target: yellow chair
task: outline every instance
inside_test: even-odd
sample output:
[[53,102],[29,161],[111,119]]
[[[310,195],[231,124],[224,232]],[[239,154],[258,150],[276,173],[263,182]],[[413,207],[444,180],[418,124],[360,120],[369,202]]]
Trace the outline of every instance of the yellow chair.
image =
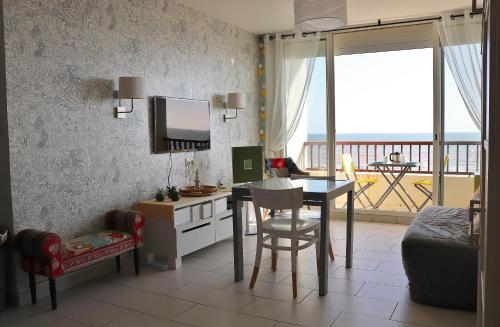
[[351,154],[342,154],[341,159],[342,164],[342,168],[345,174],[347,179],[354,181],[357,186],[358,186],[358,190],[354,192],[354,201],[357,199],[365,210],[367,207],[361,199],[360,195],[363,194],[366,199],[371,207],[375,206],[374,205],[368,196],[365,191],[379,181],[375,178],[358,178],[353,160]]
[[[432,188],[433,184],[432,180],[426,179],[421,179],[423,180],[418,180],[413,183],[414,187],[421,192],[426,196],[426,198],[421,205],[417,209],[417,211],[421,211],[422,208],[431,200],[433,195]],[[444,157],[444,165],[445,169],[448,164],[449,160],[449,156],[447,153]]]

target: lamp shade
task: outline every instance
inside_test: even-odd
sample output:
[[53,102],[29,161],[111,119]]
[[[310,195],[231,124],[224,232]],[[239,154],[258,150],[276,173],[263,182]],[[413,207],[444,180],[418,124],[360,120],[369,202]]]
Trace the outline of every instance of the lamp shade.
[[246,101],[245,94],[243,93],[228,93],[227,96],[227,103],[226,107],[230,109],[244,109],[246,105]]
[[346,0],[294,0],[295,20],[295,25],[298,30],[305,32],[325,31],[337,29],[346,25],[347,23],[347,7]]
[[144,99],[144,85],[143,78],[139,77],[119,77],[119,99]]

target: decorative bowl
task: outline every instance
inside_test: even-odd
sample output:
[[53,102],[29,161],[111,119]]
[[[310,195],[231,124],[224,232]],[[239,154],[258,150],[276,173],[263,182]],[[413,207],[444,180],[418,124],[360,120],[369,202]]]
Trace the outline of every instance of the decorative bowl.
[[181,188],[180,189],[180,193],[182,196],[195,197],[199,197],[212,195],[216,193],[217,191],[217,186],[203,185],[199,188],[201,189],[196,189],[195,186],[185,186]]

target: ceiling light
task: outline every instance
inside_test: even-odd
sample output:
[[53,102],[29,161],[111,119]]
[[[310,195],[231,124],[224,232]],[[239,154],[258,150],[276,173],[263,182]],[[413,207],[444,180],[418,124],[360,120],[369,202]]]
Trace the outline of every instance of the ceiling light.
[[347,25],[347,7],[346,0],[294,0],[295,20],[295,25],[298,30],[305,32],[324,31],[337,29]]

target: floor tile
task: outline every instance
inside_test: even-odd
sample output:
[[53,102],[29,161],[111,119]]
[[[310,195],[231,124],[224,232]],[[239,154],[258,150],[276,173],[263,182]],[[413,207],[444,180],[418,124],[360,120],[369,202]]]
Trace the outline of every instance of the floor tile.
[[287,303],[279,301],[275,301],[264,299],[258,299],[244,307],[241,311],[242,312],[270,319],[284,321],[282,322],[297,324],[302,326],[321,327],[329,327],[341,312],[325,309],[307,307],[294,303]]
[[236,310],[240,309],[256,299],[250,295],[216,289],[193,284],[188,284],[169,294],[169,296],[197,303],[220,308],[223,309],[236,311]]
[[55,314],[71,320],[74,320],[92,326],[102,326],[128,313],[129,310],[110,304],[82,297],[63,298],[59,301],[58,309],[53,313]]
[[213,271],[225,265],[228,262],[213,259],[209,259],[192,256],[187,256],[183,258],[183,262],[182,263],[184,267],[190,268],[207,271]]
[[[369,270],[376,270],[381,263],[383,261],[377,260],[364,259],[353,257],[353,264],[352,266],[353,268]],[[345,257],[336,257],[334,265],[335,268],[341,267],[345,267],[346,261],[345,262]]]
[[344,294],[330,292],[326,295],[321,297],[316,293],[311,294],[304,299],[300,305],[331,309],[333,310],[365,315],[387,319],[389,319],[397,303],[393,301],[380,300],[348,295]]
[[164,295],[186,284],[186,282],[173,279],[161,278],[161,273],[151,274],[143,276],[111,276],[106,279],[106,281],[115,284],[128,287],[142,290]]
[[[264,267],[264,268],[260,269],[258,275],[257,280],[266,282],[277,283],[284,279],[285,277],[290,275],[290,273],[282,270],[278,270],[274,272],[270,269]],[[233,263],[229,263],[213,272],[227,275],[234,276],[234,267]],[[244,274],[245,278],[251,278],[253,271],[254,266],[244,265]]]
[[332,327],[394,327],[419,327],[419,326],[402,323],[389,320],[385,319],[376,318],[360,315],[355,315],[347,313],[342,313],[336,320]]
[[249,287],[250,280],[246,279],[242,281],[237,283],[233,283],[224,290],[247,294],[270,299],[288,302],[295,302],[297,303],[301,301],[309,294],[314,291],[306,288],[298,287],[297,290],[297,298],[295,299],[293,298],[292,287],[287,285],[278,284],[261,282],[257,281],[253,290],[250,290]]
[[129,288],[124,286],[118,285],[112,283],[99,281],[93,281],[80,285],[70,291],[76,296],[82,296],[97,300],[105,301],[110,299],[124,292],[129,290]]
[[172,318],[187,310],[194,305],[193,303],[173,298],[139,290],[130,290],[110,299],[109,303],[119,306],[162,318]]
[[0,312],[0,326],[28,327],[35,326],[52,326],[62,320],[66,320],[62,317],[56,315],[51,312],[45,312],[38,310],[28,310],[18,309],[16,314],[9,314],[4,312]]
[[132,312],[110,323],[105,327],[186,327],[187,325],[177,322],[171,321],[137,312]]
[[413,303],[411,299],[410,300],[409,289],[406,287],[400,287],[387,285],[383,285],[371,283],[365,283],[358,293],[356,295],[364,297],[379,299],[387,300],[406,303]]
[[201,305],[197,305],[174,319],[177,321],[199,327],[219,327],[226,326],[249,327],[253,327],[257,326],[262,327],[270,327],[275,325],[276,321],[266,319],[234,312],[223,310]]
[[407,277],[405,275],[375,271],[372,271],[354,268],[346,269],[340,266],[334,273],[332,277],[343,279],[355,280],[356,281],[369,282],[373,283],[390,285],[402,287],[406,287],[408,283]]
[[474,327],[475,323],[476,313],[468,311],[452,310],[416,304],[406,304],[398,303],[397,307],[392,316],[391,320],[417,324],[433,327]]
[[203,271],[186,267],[176,270],[171,270],[159,273],[158,277],[165,278],[174,279],[180,281],[198,284],[204,286],[212,287],[217,288],[224,288],[229,285],[234,283],[234,275],[229,275],[206,271]]
[[[346,294],[354,295],[360,290],[363,285],[363,282],[348,280],[345,279],[329,278],[328,287],[329,291],[341,293]],[[319,284],[318,277],[313,275],[305,274],[297,273],[297,286],[301,287],[318,290],[319,288]],[[288,276],[279,283],[292,286],[292,281],[291,276]]]
[[376,270],[378,271],[392,273],[405,274],[405,272],[402,264],[400,263],[387,262],[383,262],[378,266]]

